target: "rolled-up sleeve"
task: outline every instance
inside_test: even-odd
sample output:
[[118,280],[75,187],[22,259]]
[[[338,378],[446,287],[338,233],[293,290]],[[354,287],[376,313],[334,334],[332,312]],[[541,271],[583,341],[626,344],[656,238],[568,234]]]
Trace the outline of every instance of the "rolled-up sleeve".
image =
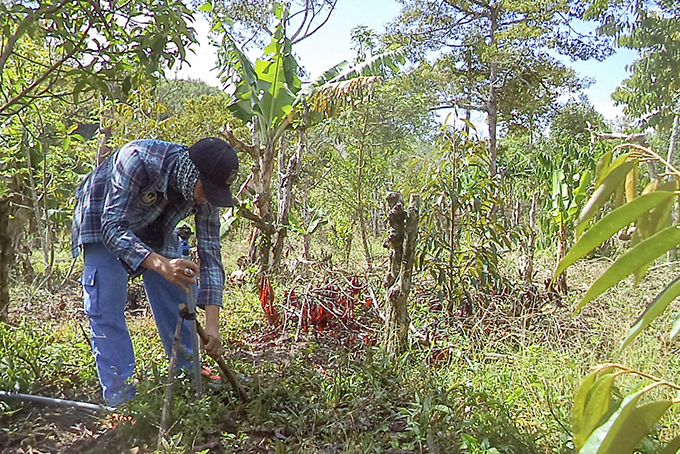
[[200,286],[198,298],[198,305],[215,305],[222,306],[222,296],[225,279],[225,274],[221,258],[220,225],[220,209],[207,204],[198,207],[195,218],[198,243],[198,250],[200,261]]
[[145,167],[143,162],[134,150],[120,150],[113,165],[102,216],[102,240],[108,250],[126,263],[133,271],[137,270],[152,250],[131,231],[130,227],[135,221],[134,216],[139,216],[138,206],[140,189],[146,184],[147,177]]

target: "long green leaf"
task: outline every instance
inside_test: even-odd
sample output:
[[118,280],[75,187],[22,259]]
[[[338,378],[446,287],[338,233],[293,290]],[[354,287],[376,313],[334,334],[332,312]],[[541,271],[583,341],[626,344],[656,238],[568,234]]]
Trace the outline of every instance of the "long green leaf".
[[598,161],[596,165],[595,178],[595,187],[598,187],[601,183],[606,175],[607,170],[610,168],[611,162],[613,155],[613,150],[610,150],[602,155],[602,156]]
[[609,268],[603,275],[594,282],[586,293],[576,309],[577,312],[588,303],[596,298],[607,290],[638,269],[643,265],[648,264],[680,243],[680,226],[670,226],[638,244],[623,255],[613,264]]
[[379,75],[384,67],[396,68],[396,63],[403,63],[405,59],[406,48],[400,48],[376,55],[365,61],[352,66],[345,69],[330,81],[330,83],[337,82],[350,79],[355,77]]
[[[672,207],[672,199],[659,201],[659,204],[647,213],[639,218],[636,223],[636,229],[640,234],[638,240],[647,238],[656,233],[659,229],[664,228],[669,225],[670,215]],[[673,192],[677,189],[676,181],[659,184],[655,184],[653,192]]]
[[636,219],[656,206],[661,202],[673,196],[673,192],[663,191],[651,193],[641,196],[609,213],[584,233],[570,251],[560,262],[554,274],[555,277],[559,276],[563,271],[579,259],[583,257],[616,233],[625,226],[635,221]]
[[680,331],[680,312],[679,310],[673,322],[673,326],[670,333],[670,340],[676,339],[675,338]]
[[312,97],[318,89],[357,77],[379,75],[385,66],[396,68],[396,63],[403,63],[405,59],[405,49],[398,49],[393,51],[389,51],[375,56],[365,62],[360,63],[356,65],[350,65],[347,61],[343,61],[327,70],[320,76],[304,88],[297,94],[297,98],[293,104],[295,106],[300,103],[303,99],[308,99]]
[[618,453],[633,453],[635,449],[646,435],[651,431],[653,427],[661,417],[672,405],[672,401],[668,400],[657,400],[636,407],[624,421],[620,429],[605,452]]
[[[572,427],[574,443],[577,448],[581,446],[587,437],[587,435],[584,436],[584,417],[587,398],[591,388],[597,377],[597,371],[588,375],[582,382],[574,398],[572,410]],[[579,440],[577,443],[577,437]]]
[[680,452],[680,436],[677,436],[667,443],[663,450],[658,454],[676,454],[679,450]]
[[638,163],[634,161],[626,161],[619,165],[608,174],[597,188],[581,212],[578,222],[576,230],[577,237],[580,237],[587,226],[588,222],[620,186],[628,173]]
[[[247,83],[251,90],[255,93],[259,91],[255,69],[252,62],[233,39],[226,28],[224,32],[223,44],[230,52],[236,61],[231,63],[236,63],[237,69],[245,82]],[[232,82],[229,80],[223,80],[223,82]]]
[[623,420],[629,416],[643,393],[640,391],[626,398],[605,422],[592,432],[578,453],[589,454],[607,453],[606,450],[601,449],[609,436],[609,432],[612,431],[612,436],[607,444],[608,446],[622,424]]
[[604,157],[599,161],[597,166],[595,186],[597,188],[612,171],[624,163],[630,157],[630,153],[625,153],[620,155],[612,162],[613,155],[613,151],[606,153],[611,155],[607,158]]
[[648,306],[629,331],[620,348],[621,351],[628,346],[647,326],[667,308],[670,303],[680,296],[680,276],[672,281],[662,292],[658,294]]
[[611,401],[611,389],[613,382],[617,375],[614,373],[605,373],[598,378],[590,390],[585,407],[582,424],[582,429],[580,433],[574,433],[574,442],[577,446],[585,444],[587,439],[595,429],[610,409]]
[[608,420],[594,431],[579,452],[591,454],[606,454],[611,453],[624,454],[633,453],[636,447],[657,421],[672,405],[672,401],[668,400],[654,401],[637,407],[636,405],[642,395],[649,391],[649,387],[630,396],[626,397],[617,410],[610,416]]
[[[595,371],[584,378],[575,396],[572,409],[572,427],[574,443],[577,449],[581,447],[594,427],[589,427],[590,424],[586,422],[586,408],[589,400],[595,396],[594,389],[594,385],[599,376],[612,375],[611,372],[615,368],[606,368],[606,369]],[[607,396],[609,391],[607,389]]]
[[329,82],[344,70],[350,64],[346,61],[342,61],[342,62],[326,70],[323,74],[318,77],[299,92],[294,104],[296,105],[306,98],[309,98],[313,95],[317,88],[322,86]]

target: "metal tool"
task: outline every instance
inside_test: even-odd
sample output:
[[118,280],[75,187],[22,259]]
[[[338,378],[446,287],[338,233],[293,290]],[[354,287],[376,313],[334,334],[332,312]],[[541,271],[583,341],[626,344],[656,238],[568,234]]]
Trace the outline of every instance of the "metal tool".
[[[169,428],[172,398],[172,387],[177,366],[178,354],[180,346],[183,323],[187,319],[190,323],[190,331],[193,354],[193,365],[197,395],[202,398],[202,381],[198,347],[198,335],[207,345],[209,338],[196,319],[196,303],[192,286],[185,305],[180,305],[179,312],[179,319],[176,327],[170,359],[168,378],[166,385],[164,403],[158,441],[158,450],[162,448],[163,441],[167,439]],[[236,395],[243,401],[247,401],[247,393],[239,384],[234,373],[230,369],[222,357],[214,358],[220,368],[223,375],[230,383]],[[183,258],[188,258],[190,253],[188,240],[192,234],[191,229],[184,227],[177,230],[181,240],[180,244]],[[186,276],[191,275],[186,271]],[[187,271],[191,271],[188,267]]]
[[[202,398],[203,394],[201,374],[201,368],[199,356],[199,350],[196,315],[196,301],[194,293],[195,286],[192,285],[187,296],[187,304],[188,314],[184,317],[189,321],[191,344],[193,356],[193,364],[196,393],[199,398]],[[190,246],[188,241],[193,233],[189,227],[184,226],[177,230],[181,240],[180,243],[182,258],[190,261]]]

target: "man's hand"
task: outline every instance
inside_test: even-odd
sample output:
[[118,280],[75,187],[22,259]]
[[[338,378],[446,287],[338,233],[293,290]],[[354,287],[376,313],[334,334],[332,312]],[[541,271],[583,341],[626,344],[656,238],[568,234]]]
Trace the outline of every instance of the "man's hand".
[[205,332],[208,338],[208,343],[204,342],[201,338],[201,346],[204,351],[210,356],[215,359],[219,358],[223,352],[223,348],[221,342],[221,338],[218,331],[210,332],[206,327]]
[[198,274],[199,270],[198,266],[192,261],[178,258],[174,259],[168,259],[153,251],[141,264],[141,266],[156,271],[169,281],[179,286],[187,293],[190,291],[190,286],[196,283],[195,279]]
[[206,305],[204,309],[206,314],[205,332],[208,338],[208,342],[201,342],[202,347],[207,354],[213,358],[216,359],[222,355],[223,349],[221,339],[219,332],[219,315],[220,307],[213,305]]

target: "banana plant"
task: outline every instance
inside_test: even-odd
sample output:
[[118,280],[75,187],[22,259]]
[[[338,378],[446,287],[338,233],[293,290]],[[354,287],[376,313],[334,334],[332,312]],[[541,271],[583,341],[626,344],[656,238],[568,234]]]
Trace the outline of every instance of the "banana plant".
[[[570,266],[622,229],[630,225],[634,227],[630,249],[621,255],[590,287],[577,305],[578,311],[630,275],[634,275],[637,285],[653,262],[680,244],[680,225],[670,225],[671,211],[677,197],[680,172],[651,149],[633,144],[622,144],[604,155],[597,164],[594,192],[580,213],[576,230],[578,240],[556,269],[553,279]],[[621,365],[604,364],[596,367],[593,373],[584,379],[575,397],[572,418],[573,439],[576,449],[583,453],[632,453],[661,417],[672,407],[680,402],[679,398],[665,398],[669,393],[657,392],[664,389],[677,393],[679,386]],[[680,294],[680,277],[676,277],[652,300],[627,333],[619,349],[627,348]],[[650,160],[660,161],[668,170],[665,180],[653,180],[638,191],[637,178],[639,165]],[[614,380],[624,375],[637,376],[649,382],[645,387],[621,400],[613,397]],[[676,453],[680,447],[680,435],[668,442],[662,453]],[[680,315],[679,311],[669,334],[671,341],[680,333]]]
[[[278,145],[283,134],[290,129],[310,127],[320,120],[333,115],[339,106],[349,104],[379,79],[386,68],[397,69],[397,64],[405,59],[402,51],[394,51],[375,56],[368,61],[355,65],[343,62],[330,68],[314,81],[303,87],[298,75],[299,67],[293,53],[291,40],[287,37],[288,9],[283,2],[272,2],[275,21],[270,43],[264,48],[262,56],[253,63],[232,37],[230,19],[213,10],[211,3],[205,4],[199,9],[213,13],[214,25],[213,30],[222,34],[222,41],[218,54],[218,64],[222,69],[220,76],[226,87],[233,87],[233,102],[230,107],[235,116],[252,126],[254,142],[250,144],[237,138],[226,129],[225,138],[236,148],[249,154],[254,161],[246,185],[253,191],[256,209],[255,214],[240,208],[239,213],[252,221],[260,233],[258,260],[260,269],[264,271],[278,263],[276,256],[270,265],[270,254],[272,247],[272,236],[276,233],[277,237],[286,236],[291,200],[279,201],[277,217],[272,206],[271,183],[275,162],[279,152]],[[297,165],[281,166],[292,171],[280,177],[280,185],[287,179],[295,179],[299,168],[303,146],[298,146],[298,151],[289,158],[297,161]]]
[[[558,261],[562,259],[566,254],[568,237],[568,229],[578,217],[579,208],[586,196],[586,190],[591,178],[590,172],[586,171],[581,174],[574,174],[573,179],[579,183],[578,187],[573,188],[567,183],[565,174],[562,169],[554,169],[552,175],[552,209],[550,213],[553,221],[558,226]],[[566,275],[563,271],[556,279],[556,283],[555,288],[561,293],[566,293],[567,287]]]

